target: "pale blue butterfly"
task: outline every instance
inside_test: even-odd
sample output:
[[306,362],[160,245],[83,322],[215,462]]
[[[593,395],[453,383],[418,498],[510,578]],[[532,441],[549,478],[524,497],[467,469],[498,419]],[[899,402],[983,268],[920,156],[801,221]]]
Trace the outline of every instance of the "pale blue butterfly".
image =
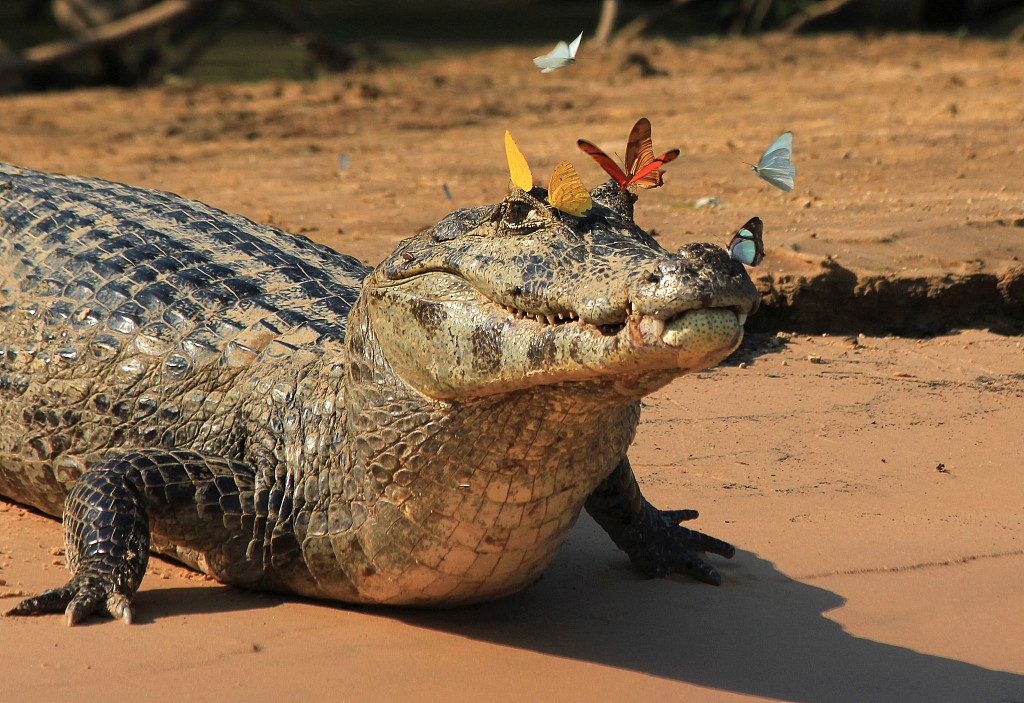
[[770,184],[784,191],[789,192],[793,189],[795,174],[795,167],[791,160],[793,134],[787,131],[778,137],[764,152],[757,165],[748,164],[757,175]]
[[758,217],[754,217],[749,220],[735,233],[728,246],[728,250],[731,257],[748,266],[757,266],[763,259],[765,254],[762,237],[763,227],[762,221]]

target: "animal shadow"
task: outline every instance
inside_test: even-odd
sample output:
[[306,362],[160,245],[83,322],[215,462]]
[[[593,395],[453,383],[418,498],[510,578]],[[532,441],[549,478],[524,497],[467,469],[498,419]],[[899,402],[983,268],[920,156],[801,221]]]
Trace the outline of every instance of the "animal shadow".
[[767,561],[750,552],[739,552],[732,562],[717,561],[726,583],[719,589],[681,579],[643,580],[634,576],[627,563],[616,556],[597,527],[589,520],[582,521],[540,584],[520,594],[494,603],[453,611],[398,611],[390,615],[410,624],[513,647],[611,666],[727,691],[803,703],[931,703],[1024,701],[1024,676],[996,670],[851,635],[822,614],[843,604],[845,599],[827,590],[790,579]]

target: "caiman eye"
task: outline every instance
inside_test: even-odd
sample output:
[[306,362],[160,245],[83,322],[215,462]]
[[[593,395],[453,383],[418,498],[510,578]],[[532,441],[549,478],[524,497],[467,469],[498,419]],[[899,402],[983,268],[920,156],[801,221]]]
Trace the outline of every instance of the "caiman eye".
[[511,230],[524,230],[537,228],[543,225],[543,221],[535,209],[529,204],[521,201],[513,200],[504,203],[501,214],[503,226]]

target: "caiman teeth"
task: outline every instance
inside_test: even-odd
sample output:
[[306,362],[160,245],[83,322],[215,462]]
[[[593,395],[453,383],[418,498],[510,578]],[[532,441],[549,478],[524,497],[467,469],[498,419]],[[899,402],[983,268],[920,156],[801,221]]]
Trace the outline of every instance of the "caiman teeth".
[[515,307],[497,303],[499,308],[516,320],[530,320],[545,327],[577,323],[583,328],[598,332],[605,337],[616,337],[622,334],[636,347],[677,348],[686,348],[692,351],[710,352],[722,347],[724,338],[735,334],[736,326],[741,329],[747,318],[747,314],[724,308],[711,308],[684,311],[668,319],[664,319],[639,313],[628,300],[624,307],[628,313],[620,323],[599,323],[582,320],[575,312],[529,312]]
[[561,313],[533,313],[510,306],[498,303],[499,307],[516,319],[527,319],[532,320],[541,324],[554,325],[562,324],[579,321],[579,315],[573,312]]
[[652,336],[660,339],[663,335],[666,322],[662,320],[644,316],[640,322],[640,328],[644,337]]
[[[615,336],[626,329],[629,338],[636,344],[671,344],[678,333],[676,321],[681,319],[685,312],[670,321],[635,312],[631,302],[627,301],[625,308],[627,314],[623,322],[602,324],[583,322],[578,314],[571,312],[537,313],[498,303],[498,307],[517,320],[530,320],[544,326],[554,326],[572,323],[579,323],[586,327],[596,330],[606,337]],[[747,318],[747,314],[732,311],[741,328]],[[670,326],[672,331],[667,332]]]
[[[585,326],[595,328],[604,336],[613,336],[619,333],[626,325],[632,314],[632,304],[626,303],[627,317],[622,322],[602,324],[583,322],[579,314],[572,312],[538,313],[529,312],[515,307],[497,303],[498,307],[517,320],[531,320],[540,324],[556,326],[571,323],[580,323]],[[664,323],[660,322],[661,328],[663,329]]]

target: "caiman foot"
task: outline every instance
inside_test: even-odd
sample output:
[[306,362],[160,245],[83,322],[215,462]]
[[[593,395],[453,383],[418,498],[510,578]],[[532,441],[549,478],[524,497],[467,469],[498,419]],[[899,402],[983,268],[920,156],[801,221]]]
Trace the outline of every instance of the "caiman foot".
[[247,465],[190,451],[151,449],[113,455],[94,465],[74,483],[65,502],[64,521],[67,561],[73,577],[64,585],[18,603],[7,615],[34,615],[65,612],[67,625],[74,625],[90,615],[106,615],[129,624],[134,620],[132,600],[143,579],[149,558],[151,520],[161,535],[173,543],[209,554],[225,569],[235,574],[234,584],[257,585],[263,574],[262,560],[250,564],[245,555],[256,518],[253,502],[254,472]]
[[735,554],[735,548],[722,540],[682,527],[679,523],[699,517],[696,510],[660,510],[649,503],[642,495],[627,459],[623,459],[610,476],[602,482],[586,501],[586,509],[600,526],[607,532],[617,546],[624,551],[643,574],[651,578],[661,578],[674,574],[685,574],[705,583],[720,586],[721,577],[717,570],[703,558],[702,554],[711,553],[730,558]]
[[131,594],[117,592],[115,583],[106,583],[102,578],[72,578],[67,584],[22,601],[4,614],[10,616],[21,616],[38,615],[64,612],[67,626],[74,625],[92,614],[106,615],[129,624],[133,622],[134,613],[131,603]]
[[698,512],[694,510],[660,510],[645,502],[648,514],[641,521],[643,527],[630,531],[629,547],[619,545],[629,556],[631,560],[644,575],[651,578],[662,578],[675,573],[684,574],[711,585],[721,585],[721,576],[715,568],[701,557],[701,553],[711,553],[730,558],[734,556],[735,549],[731,544],[697,531],[683,527],[678,523],[698,517]]
[[139,497],[141,491],[132,484],[132,475],[115,462],[111,464],[100,463],[96,468],[83,474],[71,489],[65,503],[64,522],[68,566],[73,575],[65,585],[23,601],[9,611],[7,615],[35,615],[65,612],[67,626],[74,625],[92,614],[106,614],[130,624],[133,618],[131,600],[144,575],[149,555],[149,526],[146,505]]

